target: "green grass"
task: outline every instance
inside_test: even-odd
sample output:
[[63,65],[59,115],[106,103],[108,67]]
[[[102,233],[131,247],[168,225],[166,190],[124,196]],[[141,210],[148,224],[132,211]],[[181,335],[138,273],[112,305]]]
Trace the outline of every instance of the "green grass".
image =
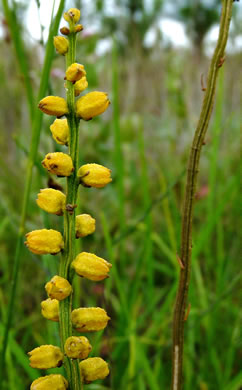
[[0,354],[0,387],[2,382],[4,373],[3,374],[5,360],[5,356],[8,342],[8,335],[12,325],[13,319],[14,306],[16,298],[16,292],[21,261],[21,254],[23,246],[23,235],[25,231],[25,222],[27,215],[27,210],[30,194],[32,181],[33,169],[34,166],[39,143],[43,113],[37,108],[37,102],[45,96],[48,87],[50,71],[54,52],[53,42],[53,38],[57,33],[61,16],[62,16],[65,2],[65,0],[60,2],[58,11],[54,21],[52,22],[46,47],[46,51],[37,99],[35,102],[31,87],[27,62],[24,60],[26,55],[16,22],[14,10],[9,8],[7,1],[4,1],[4,11],[10,27],[11,35],[13,38],[17,57],[21,71],[24,76],[25,85],[27,93],[27,101],[29,104],[30,110],[30,121],[32,125],[32,134],[28,159],[26,179],[21,216],[18,235],[17,237],[15,254],[13,268],[13,274],[11,286],[10,297],[5,323],[5,328],[3,336],[3,342]]
[[[79,192],[81,211],[89,213],[97,219],[97,230],[95,234],[77,242],[77,248],[102,256],[113,264],[109,280],[95,284],[75,276],[74,306],[100,306],[105,308],[112,319],[105,332],[89,335],[93,347],[92,356],[101,356],[110,362],[111,374],[104,382],[93,383],[87,387],[91,390],[117,389],[122,390],[148,390],[169,389],[171,374],[171,324],[176,293],[179,267],[176,258],[179,253],[181,214],[184,190],[184,171],[202,94],[199,83],[201,71],[206,72],[207,60],[196,68],[192,54],[164,50],[154,58],[124,58],[115,45],[111,54],[94,60],[89,54],[89,41],[83,39],[77,58],[93,72],[90,89],[103,89],[111,95],[112,105],[105,117],[81,124],[81,162],[96,162],[110,167],[113,172],[113,183],[101,190],[82,188]],[[189,297],[191,309],[185,328],[184,390],[238,390],[242,385],[239,362],[239,350],[241,346],[240,324],[241,320],[239,287],[241,280],[239,261],[240,249],[238,214],[239,210],[239,118],[240,110],[237,74],[239,63],[237,56],[230,56],[220,75],[214,112],[202,156],[198,190],[200,195],[195,204],[191,285]],[[8,149],[1,146],[1,166],[4,171],[1,180],[0,227],[1,270],[0,293],[1,314],[0,341],[2,346],[8,310],[11,305],[10,293],[18,231],[24,187],[29,186],[25,212],[27,231],[48,226],[62,231],[62,218],[44,214],[36,207],[35,200],[39,189],[47,186],[48,177],[38,163],[45,154],[56,149],[66,151],[52,142],[49,130],[50,119],[42,119],[40,111],[34,114],[32,129],[35,136],[30,153],[28,146],[30,135],[29,93],[26,81],[36,65],[32,54],[28,52],[29,65],[19,62],[19,56],[26,48],[20,34],[8,48],[12,56],[8,60],[21,66],[12,73],[13,82],[4,91],[7,99],[3,103],[3,118],[6,110],[15,120],[6,127],[1,116],[1,145],[9,145]],[[4,368],[5,377],[1,389],[26,389],[39,372],[29,367],[26,352],[43,343],[59,344],[58,325],[47,321],[40,315],[40,301],[46,298],[43,284],[58,270],[58,256],[35,256],[21,246],[18,288],[14,292],[14,314]],[[38,99],[48,93],[48,80],[52,90],[63,96],[63,80],[49,77],[54,49],[49,41],[43,69],[37,61],[36,77],[40,86]],[[26,164],[28,158],[32,167],[36,164],[31,185],[26,182]],[[52,68],[63,68],[63,58],[53,60]],[[8,138],[8,132],[17,137],[18,143]],[[14,99],[17,90],[23,101]],[[133,89],[140,95],[137,103]],[[24,82],[20,82],[18,74],[23,74]],[[64,179],[53,179],[61,185]],[[231,65],[237,71],[230,72]],[[21,103],[21,114],[17,109]],[[62,372],[58,369],[48,372]]]

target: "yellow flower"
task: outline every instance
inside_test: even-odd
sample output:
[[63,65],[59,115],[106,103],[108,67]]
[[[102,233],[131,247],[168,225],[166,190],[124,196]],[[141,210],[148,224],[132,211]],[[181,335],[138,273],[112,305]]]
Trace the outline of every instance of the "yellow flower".
[[103,188],[104,187],[109,183],[112,181],[111,174],[111,170],[103,166],[98,164],[93,163],[91,164],[86,164],[80,167],[77,173],[77,175],[80,179],[81,184],[82,184],[87,187]]
[[77,33],[83,30],[83,25],[81,24],[77,24],[75,28],[75,32]]
[[55,230],[51,229],[42,229],[40,230],[35,230],[26,234],[26,239],[25,244],[31,252],[35,253],[36,254],[56,254],[61,251],[64,247],[64,242],[61,233]]
[[66,71],[66,77],[65,77],[67,81],[75,82],[81,79],[82,77],[86,75],[86,72],[83,65],[82,64],[74,63],[68,67]]
[[43,369],[47,369],[61,366],[64,358],[64,356],[59,347],[58,347],[51,345],[40,345],[42,346],[36,348],[29,352],[28,353],[30,361],[30,366],[33,368]]
[[76,105],[76,112],[77,116],[78,116],[85,120],[89,120],[96,116],[97,116],[103,113],[108,107],[110,103],[107,93],[96,91],[88,93],[77,100]]
[[92,332],[101,330],[105,328],[110,318],[104,309],[98,307],[96,308],[79,308],[72,311],[71,316],[71,320],[77,331],[82,332]]
[[88,356],[92,348],[91,345],[86,337],[81,336],[81,337],[72,336],[68,338],[67,339],[64,347],[66,355],[70,358],[77,359],[86,359]]
[[103,359],[98,357],[93,357],[95,358],[89,358],[80,362],[79,364],[83,381],[83,382],[87,384],[99,379],[103,379],[107,377],[109,374],[109,369],[108,365]]
[[62,119],[56,119],[50,127],[53,139],[59,144],[63,145],[67,145],[69,141],[69,128],[68,123],[66,118]]
[[39,207],[45,211],[49,213],[59,215],[63,215],[63,211],[65,207],[66,199],[66,197],[61,191],[50,188],[45,188],[47,189],[41,189],[37,199],[36,202]]
[[64,37],[60,36],[55,36],[54,39],[54,45],[56,49],[56,50],[59,54],[64,55],[68,52],[69,45],[69,41]]
[[49,115],[60,117],[64,115],[68,114],[68,108],[66,100],[64,98],[56,96],[47,96],[40,101],[38,106],[40,110]]
[[70,176],[74,170],[73,164],[72,160],[70,156],[64,153],[60,152],[57,152],[53,153],[49,153],[44,157],[46,158],[42,161],[42,165],[51,173],[61,177],[66,176]]
[[80,17],[80,10],[79,10],[76,8],[70,8],[67,13],[66,11],[64,14],[64,18],[68,23],[69,21],[69,23],[73,21],[75,24],[79,21]]
[[68,387],[68,383],[67,381],[62,375],[58,374],[52,374],[36,379],[31,385],[30,390],[66,390]]
[[41,313],[46,319],[56,322],[60,321],[59,320],[59,301],[56,299],[51,299],[49,298],[41,302]]
[[88,214],[83,214],[76,216],[76,238],[83,237],[84,237],[91,234],[95,232],[95,226],[96,222],[94,218],[93,218]]
[[77,96],[82,92],[88,87],[88,83],[86,77],[84,76],[74,84],[75,97],[76,96]]
[[109,276],[108,275],[108,271],[109,272],[112,265],[102,258],[99,257],[94,254],[85,252],[81,252],[75,259],[72,263],[72,266],[75,270],[77,274],[90,280],[97,281],[103,280],[104,279]]
[[48,295],[51,299],[56,299],[59,301],[64,299],[70,295],[72,291],[72,288],[70,284],[67,279],[64,278],[57,275],[50,280],[50,282],[46,283],[45,288]]

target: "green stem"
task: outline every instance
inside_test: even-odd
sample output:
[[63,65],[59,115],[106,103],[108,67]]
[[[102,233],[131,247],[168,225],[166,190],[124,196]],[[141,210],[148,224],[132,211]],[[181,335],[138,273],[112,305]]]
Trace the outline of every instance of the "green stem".
[[[66,80],[67,96],[67,102],[69,110],[67,117],[69,128],[69,153],[72,159],[74,170],[71,176],[67,177],[67,183],[66,204],[69,205],[75,206],[76,202],[78,187],[77,175],[78,163],[78,151],[79,133],[78,129],[79,125],[79,120],[76,116],[75,111],[75,96],[74,85],[70,82]],[[72,280],[70,265],[75,256],[75,207],[72,213],[65,209],[64,218],[64,249],[61,260],[59,273],[61,277],[67,279],[71,284]],[[72,336],[71,312],[72,308],[72,295],[60,302],[60,329],[61,347],[64,352],[64,343],[68,337]],[[82,386],[78,359],[74,360],[66,357],[64,363],[68,378],[70,390],[81,390]],[[75,62],[76,40],[76,33],[72,32],[68,35],[69,43],[69,49],[66,55],[66,68]]]
[[[124,160],[122,152],[122,147],[121,134],[120,123],[119,100],[119,86],[118,63],[118,57],[117,44],[115,39],[113,39],[112,56],[112,78],[113,116],[114,143],[114,156],[116,171],[116,175],[117,195],[119,202],[119,218],[120,234],[123,234],[125,227],[125,202],[124,179]],[[124,270],[126,266],[126,256],[124,256],[124,246],[123,242],[120,242],[119,249],[119,253],[120,263]]]
[[192,235],[192,225],[194,202],[194,198],[196,190],[197,177],[199,169],[199,164],[201,151],[211,115],[214,101],[216,86],[216,82],[219,69],[222,65],[224,60],[224,53],[228,37],[229,27],[231,18],[232,6],[233,0],[224,0],[223,3],[218,41],[210,65],[207,82],[207,86],[197,127],[194,137],[190,153],[187,172],[187,176],[184,206],[182,224],[181,247],[181,258],[184,268],[181,268],[180,273],[179,285],[176,299],[173,323],[173,350],[172,361],[173,365],[172,380],[172,390],[182,390],[183,359],[184,333],[184,322],[189,284],[191,265]]
[[17,19],[16,15],[16,11],[14,8],[10,8],[8,0],[3,0],[2,4],[3,4],[4,13],[11,33],[11,37],[13,41],[17,59],[21,73],[23,77],[25,90],[26,90],[27,100],[28,105],[29,109],[29,113],[31,122],[33,121],[35,108],[34,104],[34,100],[33,89],[31,84],[31,80],[29,72],[29,68],[28,64],[27,55],[22,38],[22,34],[18,32],[23,29],[23,28]]

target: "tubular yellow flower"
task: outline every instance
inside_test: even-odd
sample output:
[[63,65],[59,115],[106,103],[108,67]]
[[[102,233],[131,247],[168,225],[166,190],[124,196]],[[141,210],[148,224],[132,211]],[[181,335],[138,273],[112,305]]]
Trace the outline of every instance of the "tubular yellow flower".
[[108,107],[110,103],[107,93],[96,91],[88,93],[77,100],[76,105],[76,112],[79,117],[85,120],[89,120],[96,116],[97,116],[105,112]]
[[86,77],[84,76],[74,84],[75,96],[77,96],[82,92],[88,87],[88,83]]
[[72,160],[70,156],[64,153],[60,152],[57,152],[53,153],[49,153],[44,157],[46,158],[42,161],[42,165],[51,173],[61,177],[66,176],[70,176],[72,173],[74,169]]
[[29,352],[28,353],[30,361],[30,366],[33,368],[43,369],[47,369],[61,366],[64,358],[64,356],[59,347],[58,347],[51,345],[43,345],[41,346],[36,348]]
[[93,163],[91,164],[86,164],[80,167],[77,173],[77,175],[80,179],[81,184],[88,187],[102,188],[112,181],[111,174],[111,170],[103,166],[98,164]]
[[59,320],[59,301],[56,299],[51,299],[49,298],[41,302],[41,313],[46,319],[56,322],[60,321]]
[[109,368],[107,362],[105,362],[102,358],[98,357],[93,357],[95,358],[89,358],[79,363],[82,378],[83,382],[87,384],[99,379],[103,379],[107,377],[109,374]]
[[104,309],[98,307],[96,308],[79,308],[72,311],[71,315],[71,319],[73,324],[77,331],[82,332],[92,332],[101,330],[105,328],[110,318]]
[[64,115],[68,114],[68,108],[66,100],[64,98],[56,96],[47,96],[40,101],[38,106],[40,110],[49,115],[60,117]]
[[92,347],[89,341],[86,337],[82,336],[80,337],[72,336],[68,338],[67,339],[64,347],[66,355],[70,358],[77,359],[86,359],[91,351]]
[[66,199],[66,197],[61,191],[50,188],[45,188],[47,189],[41,189],[37,199],[36,202],[39,207],[45,211],[49,213],[59,215],[63,215],[63,211],[65,207]]
[[56,50],[59,54],[64,55],[68,52],[69,45],[69,41],[64,37],[60,36],[55,36],[53,40],[54,40],[54,45],[56,49]]
[[66,118],[62,119],[56,119],[50,127],[53,139],[59,144],[63,145],[67,145],[69,141],[69,128],[68,123]]
[[77,24],[75,28],[75,32],[77,33],[83,30],[83,25],[81,24]]
[[91,234],[95,232],[95,228],[96,222],[94,218],[93,218],[88,214],[82,214],[77,216],[76,217],[76,238],[84,237]]
[[86,75],[86,72],[83,65],[82,64],[74,63],[68,67],[66,71],[66,80],[68,81],[75,82],[79,80],[84,76]]
[[79,21],[80,17],[80,10],[79,10],[76,8],[70,8],[67,13],[66,11],[64,14],[64,18],[68,23],[69,21],[69,23],[73,21],[75,24]]
[[46,283],[45,288],[48,295],[51,299],[56,299],[59,301],[64,299],[70,295],[72,291],[72,288],[70,284],[67,279],[64,278],[57,275],[50,280],[50,282]]
[[30,390],[66,390],[68,387],[68,383],[67,381],[62,375],[58,374],[52,374],[36,379],[31,385]]
[[36,254],[56,254],[60,252],[64,247],[64,242],[61,233],[55,230],[51,229],[42,229],[40,230],[35,230],[26,234],[26,239],[25,244],[31,252],[32,252]]
[[97,281],[103,280],[104,279],[108,277],[108,274],[112,265],[102,258],[99,257],[94,254],[85,252],[81,252],[75,259],[72,263],[72,266],[75,270],[77,274],[90,280]]

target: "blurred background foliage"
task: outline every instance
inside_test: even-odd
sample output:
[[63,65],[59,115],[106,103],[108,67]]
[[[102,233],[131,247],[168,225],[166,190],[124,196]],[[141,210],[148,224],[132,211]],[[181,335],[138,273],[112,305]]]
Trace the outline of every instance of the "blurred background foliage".
[[[202,100],[201,74],[205,88],[211,42],[207,40],[208,35],[220,20],[221,1],[118,0],[114,2],[97,0],[93,2],[81,1],[66,2],[65,9],[75,5],[82,10],[84,30],[78,39],[77,60],[85,65],[90,90],[103,90],[109,93],[112,105],[104,116],[88,122],[82,122],[80,127],[81,163],[96,162],[112,168],[113,184],[102,190],[80,188],[78,212],[90,213],[97,219],[97,232],[77,243],[77,251],[83,250],[95,253],[113,263],[111,277],[103,283],[94,283],[75,277],[74,307],[99,305],[106,308],[112,319],[105,333],[90,335],[93,346],[92,356],[100,355],[110,362],[111,374],[105,382],[89,385],[89,390],[114,389],[125,390],[168,389],[170,385],[171,359],[171,324],[179,270],[175,254],[179,252],[181,219],[186,163]],[[214,111],[203,152],[195,208],[192,276],[189,298],[191,308],[185,332],[184,390],[239,390],[242,380],[239,368],[239,350],[241,346],[239,298],[240,265],[239,260],[240,247],[238,214],[239,208],[239,156],[241,89],[238,82],[241,69],[241,59],[238,43],[241,38],[241,6],[235,3],[228,52],[224,66],[220,72]],[[0,65],[1,90],[0,141],[0,227],[1,271],[0,292],[1,312],[0,337],[2,337],[11,284],[16,239],[19,223],[31,134],[31,105],[36,109],[36,99],[45,50],[45,23],[42,19],[40,40],[34,39],[26,25],[27,10],[34,3],[37,8],[45,7],[44,1],[9,1],[14,32],[9,25],[1,2]],[[59,343],[57,323],[48,323],[40,314],[40,301],[45,299],[44,284],[58,271],[58,256],[36,256],[23,249],[13,322],[7,353],[3,389],[25,390],[39,373],[29,367],[26,352],[40,344]],[[35,200],[39,189],[55,185],[64,187],[66,180],[48,176],[40,163],[47,152],[67,150],[51,140],[49,128],[54,118],[44,116],[27,215],[26,231],[45,227],[62,230],[62,218],[48,215],[38,209]],[[177,46],[175,41],[167,41],[158,24],[166,18],[181,22],[187,33],[188,45]],[[48,89],[49,94],[65,96],[63,81],[65,65],[62,57],[54,55]],[[147,45],[147,37],[152,29],[155,39]]]

